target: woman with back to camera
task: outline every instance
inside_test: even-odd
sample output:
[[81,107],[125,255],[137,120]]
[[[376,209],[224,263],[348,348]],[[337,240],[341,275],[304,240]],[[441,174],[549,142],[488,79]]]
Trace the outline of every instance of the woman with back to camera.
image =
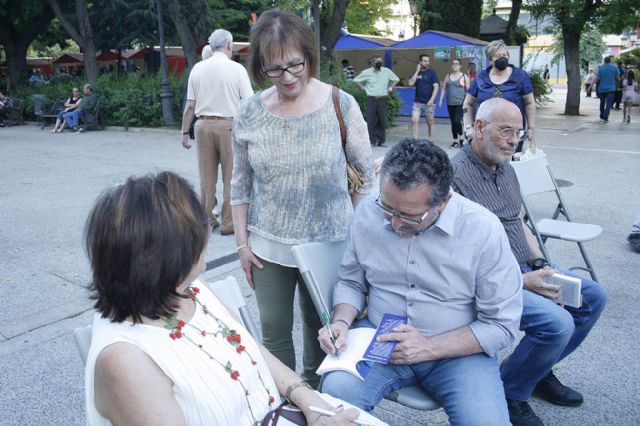
[[233,141],[232,207],[236,241],[241,263],[248,282],[255,289],[260,313],[264,345],[286,365],[295,370],[295,355],[292,338],[294,291],[298,288],[303,321],[304,353],[304,377],[316,386],[319,380],[315,372],[325,355],[317,341],[318,331],[322,325],[294,260],[291,249],[296,244],[311,242],[344,240],[354,205],[367,194],[372,185],[373,167],[366,123],[355,99],[344,92],[339,91],[339,106],[347,129],[346,156],[364,174],[364,185],[350,197],[347,186],[345,154],[342,148],[341,134],[330,86],[313,77],[318,63],[314,37],[309,25],[291,12],[274,9],[262,14],[252,28],[250,37],[251,51],[249,73],[258,85],[273,84],[269,88],[242,102],[234,120]]
[[466,91],[470,86],[471,82],[469,77],[461,71],[461,63],[459,59],[453,59],[451,64],[452,72],[447,74],[441,87],[439,106],[441,109],[445,93],[447,94],[447,105],[448,113],[451,123],[453,142],[450,146],[453,148],[462,147],[464,142],[464,134],[462,126],[463,114],[463,109],[462,105],[465,97]]
[[536,106],[533,94],[533,87],[529,76],[526,71],[509,64],[509,54],[506,44],[501,40],[493,40],[486,48],[486,54],[491,63],[489,67],[481,71],[471,84],[468,90],[463,104],[465,131],[467,137],[471,138],[473,134],[473,126],[477,109],[481,103],[494,97],[501,97],[517,105],[523,117],[522,128],[527,130],[516,148],[516,152],[520,152],[525,139],[533,142],[536,117]]
[[63,114],[71,111],[77,108],[80,104],[81,96],[80,89],[75,86],[72,90],[72,94],[70,98],[64,103],[64,108],[59,112],[54,126],[51,133],[59,133],[63,132],[64,127],[66,123],[63,118]]
[[[133,178],[101,195],[90,213],[85,230],[87,249],[93,273],[91,289],[96,300],[91,346],[87,358],[85,381],[87,419],[88,425],[257,425],[270,410],[278,406],[281,393],[301,408],[310,424],[351,424],[358,415],[358,411],[334,409],[316,393],[304,386],[299,377],[256,342],[235,316],[231,314],[207,287],[193,282],[204,270],[204,255],[210,230],[205,212],[191,186],[182,178],[170,172],[162,172],[155,176]],[[310,405],[339,412],[335,417],[321,416],[310,411]]]
[[635,77],[635,74],[633,70],[629,70],[626,76],[623,81],[622,89],[623,95],[622,94],[623,110],[623,117],[622,121],[627,123],[631,122],[630,116],[631,108],[637,97],[638,89],[638,83]]

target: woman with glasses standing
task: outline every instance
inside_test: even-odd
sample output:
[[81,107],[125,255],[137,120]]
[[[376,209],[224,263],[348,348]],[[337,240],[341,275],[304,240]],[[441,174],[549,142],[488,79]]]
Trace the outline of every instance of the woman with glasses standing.
[[466,137],[471,138],[473,134],[473,125],[477,109],[481,103],[494,97],[503,98],[517,105],[523,117],[523,126],[526,130],[525,137],[520,140],[516,152],[521,151],[525,138],[533,143],[536,117],[536,106],[533,94],[533,88],[528,72],[509,64],[509,54],[507,46],[501,39],[490,42],[486,49],[487,56],[491,63],[489,67],[481,71],[468,89],[463,106]]
[[439,104],[440,109],[446,92],[447,96],[447,104],[448,114],[450,119],[453,138],[453,142],[450,146],[454,148],[463,146],[464,139],[464,135],[462,127],[462,121],[463,117],[462,112],[465,95],[466,90],[470,87],[471,82],[469,77],[461,71],[461,63],[459,59],[453,59],[451,64],[452,72],[446,76],[442,85]]
[[364,186],[350,196],[347,188],[346,161],[342,146],[340,129],[332,96],[332,87],[313,77],[318,61],[313,33],[307,24],[291,12],[274,9],[262,14],[252,28],[250,38],[251,50],[249,73],[259,86],[271,82],[271,87],[242,102],[234,120],[233,141],[232,207],[236,241],[242,267],[250,286],[255,289],[260,315],[264,345],[285,364],[295,371],[295,355],[292,338],[294,293],[297,285],[303,320],[304,358],[303,376],[315,387],[320,380],[315,372],[325,355],[317,341],[318,331],[322,326],[291,252],[293,245],[312,242],[344,240],[353,207],[372,187],[373,167],[366,123],[355,99],[344,92],[339,92],[339,103],[347,130],[346,154],[350,163],[364,173]]

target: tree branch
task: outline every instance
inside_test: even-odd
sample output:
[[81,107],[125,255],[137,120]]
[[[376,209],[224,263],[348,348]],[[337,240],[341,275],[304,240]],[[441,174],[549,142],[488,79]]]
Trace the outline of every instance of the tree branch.
[[71,23],[66,17],[62,11],[60,6],[57,0],[46,0],[49,5],[64,28],[67,32],[74,40],[77,43],[81,46],[84,45],[84,40],[80,33],[75,29]]

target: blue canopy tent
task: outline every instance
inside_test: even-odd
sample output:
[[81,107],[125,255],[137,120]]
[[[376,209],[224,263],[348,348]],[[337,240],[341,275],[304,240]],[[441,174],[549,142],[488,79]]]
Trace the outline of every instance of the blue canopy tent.
[[[391,52],[391,61],[393,71],[401,78],[401,82],[405,83],[405,87],[397,87],[395,90],[401,98],[403,103],[399,115],[411,115],[412,104],[415,97],[415,88],[408,86],[408,81],[415,71],[420,54],[429,54],[431,61],[431,66],[436,72],[441,81],[451,72],[450,59],[459,58],[462,63],[462,70],[466,72],[469,63],[473,61],[479,69],[483,65],[484,47],[489,43],[461,34],[438,31],[427,31],[408,40],[398,42],[390,46]],[[440,95],[436,99],[436,117],[449,118],[445,100],[441,109],[437,107]]]
[[[338,64],[343,59],[347,59],[358,73],[370,66],[371,57],[378,54],[386,58],[390,54],[386,52],[387,46],[391,45],[396,41],[383,37],[344,33],[339,39],[334,48],[334,56]],[[390,55],[389,60],[386,66],[390,66]]]

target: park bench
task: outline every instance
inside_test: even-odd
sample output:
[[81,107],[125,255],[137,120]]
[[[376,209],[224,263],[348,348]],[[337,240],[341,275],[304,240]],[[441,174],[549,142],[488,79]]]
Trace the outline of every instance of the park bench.
[[34,114],[36,117],[36,123],[40,125],[42,130],[46,126],[48,122],[54,123],[57,118],[59,113],[64,109],[64,101],[60,100],[57,101],[51,105],[46,105],[49,103],[46,97],[42,95],[33,95]]
[[91,110],[84,110],[82,116],[81,114],[82,128],[84,131],[92,129],[95,130],[99,130],[101,129],[99,121],[99,117],[100,105],[99,101],[97,101],[95,107]]
[[5,113],[6,117],[4,121],[7,125],[11,126],[16,125],[24,123],[23,122],[24,100],[17,98],[6,98],[7,100],[5,106]]

